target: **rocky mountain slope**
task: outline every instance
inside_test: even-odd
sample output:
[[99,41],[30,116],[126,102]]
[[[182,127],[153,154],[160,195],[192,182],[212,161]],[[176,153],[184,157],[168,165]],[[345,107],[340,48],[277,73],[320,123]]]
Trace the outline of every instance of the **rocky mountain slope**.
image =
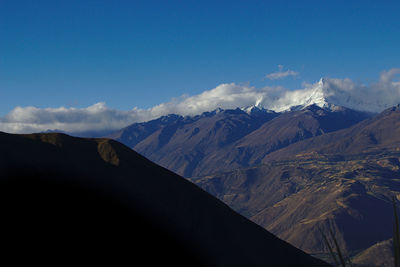
[[329,266],[323,262],[312,257],[286,243],[233,211],[224,204],[188,181],[144,158],[120,143],[106,139],[82,139],[60,134],[15,135],[0,133],[0,194],[3,232],[1,241],[4,246],[3,259],[13,259],[13,263],[22,261],[56,263],[60,262],[111,263],[127,263],[152,265],[201,266]]

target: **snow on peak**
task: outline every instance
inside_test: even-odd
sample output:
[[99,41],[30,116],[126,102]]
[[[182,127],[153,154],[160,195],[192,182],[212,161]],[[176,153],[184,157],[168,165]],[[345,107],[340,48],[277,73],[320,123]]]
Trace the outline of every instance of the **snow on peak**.
[[324,107],[327,106],[326,95],[324,88],[324,80],[320,79],[316,84],[310,85],[303,89],[292,91],[286,91],[268,103],[263,103],[265,108],[270,109],[274,111],[279,112],[296,109],[301,109],[311,105],[316,105],[320,107]]
[[259,107],[256,105],[252,105],[248,106],[240,109],[249,114],[250,114],[255,111],[263,110],[264,109],[263,107]]
[[292,91],[286,91],[277,98],[267,103],[263,103],[266,108],[276,111],[283,111],[297,109],[301,109],[314,104],[322,108],[334,110],[339,106],[361,111],[374,112],[380,112],[385,109],[398,104],[400,100],[400,83],[396,82],[380,80],[378,83],[368,86],[357,84],[349,79],[343,79],[321,78],[317,83],[306,85],[303,89]]

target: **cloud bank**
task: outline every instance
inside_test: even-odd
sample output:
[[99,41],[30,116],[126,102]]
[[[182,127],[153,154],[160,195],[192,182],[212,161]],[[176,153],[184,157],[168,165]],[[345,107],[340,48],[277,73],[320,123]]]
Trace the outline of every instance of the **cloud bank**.
[[63,107],[57,108],[46,108],[42,109],[30,106],[26,107],[16,107],[4,117],[0,119],[0,131],[12,133],[25,133],[40,132],[50,130],[57,130],[72,133],[80,133],[88,131],[97,132],[121,128],[135,121],[141,120],[136,112],[128,111],[120,111],[108,108],[104,103],[97,103],[86,108],[67,108]]
[[400,81],[394,81],[395,75],[400,74],[400,69],[392,69],[381,73],[378,82],[368,85],[358,84],[347,78],[343,79],[324,78],[314,84],[304,84],[303,88],[296,90],[288,90],[282,87],[271,87],[257,88],[247,85],[240,85],[233,83],[220,85],[213,89],[204,91],[200,94],[191,96],[186,95],[173,99],[169,102],[163,103],[148,109],[133,108],[132,110],[124,111],[108,108],[105,103],[101,102],[85,108],[52,108],[16,107],[5,116],[0,118],[0,131],[12,133],[31,133],[57,129],[65,132],[77,134],[90,131],[103,132],[117,130],[135,122],[147,121],[167,114],[195,115],[218,108],[229,109],[240,107],[257,106],[276,111],[283,111],[295,106],[304,106],[316,104],[322,107],[331,104],[343,106],[358,110],[373,112],[378,112],[400,103]]

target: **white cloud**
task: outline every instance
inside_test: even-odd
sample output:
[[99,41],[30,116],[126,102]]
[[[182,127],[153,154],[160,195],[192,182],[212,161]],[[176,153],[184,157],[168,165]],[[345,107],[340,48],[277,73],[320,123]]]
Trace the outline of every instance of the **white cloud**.
[[184,115],[193,115],[218,108],[229,109],[240,107],[244,107],[252,105],[259,105],[265,102],[270,102],[284,89],[281,87],[267,87],[259,89],[246,85],[238,85],[234,83],[222,84],[211,90],[204,91],[203,93],[189,97],[187,96],[175,99],[170,102],[161,104],[152,108],[151,111],[152,114],[161,114],[174,113]]
[[46,108],[42,109],[34,107],[16,107],[4,117],[0,119],[0,130],[13,133],[23,133],[38,132],[57,129],[63,131],[77,133],[89,131],[103,131],[109,129],[116,129],[121,128],[135,121],[140,120],[140,114],[134,111],[120,111],[108,108],[104,103],[98,103],[86,108],[67,108],[63,107],[57,108]]
[[271,80],[276,80],[285,78],[291,76],[297,76],[299,73],[295,71],[289,70],[283,71],[283,65],[278,65],[278,67],[279,71],[268,74],[265,77]]
[[218,108],[229,109],[254,105],[261,106],[271,110],[280,111],[286,110],[292,106],[316,104],[322,106],[328,103],[365,111],[377,112],[400,103],[400,82],[393,80],[396,74],[400,74],[400,69],[392,69],[381,73],[379,81],[370,85],[357,84],[350,79],[339,79],[325,78],[313,84],[303,84],[303,89],[293,90],[288,90],[282,87],[271,87],[257,88],[247,85],[240,85],[233,83],[220,85],[213,89],[204,91],[200,94],[191,96],[186,95],[173,99],[169,102],[163,103],[148,109],[135,108],[128,111],[124,111],[108,108],[105,103],[98,103],[85,108],[52,108],[16,107],[4,117],[0,117],[0,131],[15,133],[25,133],[45,131],[49,129],[56,129],[72,133],[80,133],[88,131],[97,131],[116,130],[135,122],[140,122],[154,119],[167,114],[195,115]]
[[350,79],[324,79],[323,88],[324,93],[328,102],[344,106],[358,110],[361,110],[373,112],[379,112],[385,109],[400,103],[400,83],[393,80],[396,74],[400,74],[400,69],[394,68],[387,71],[381,72],[378,82],[367,85],[359,84],[354,82]]
[[128,111],[122,111],[109,108],[103,103],[98,103],[86,108],[64,108],[66,107],[54,108],[17,107],[0,120],[0,131],[15,133],[24,133],[39,132],[54,129],[72,133],[79,133],[89,131],[95,131],[116,130],[135,122],[147,121],[168,114],[195,115],[218,108],[231,109],[253,105],[261,105],[272,102],[285,90],[281,87],[267,87],[259,89],[251,86],[232,84],[222,84],[213,89],[205,91],[200,94],[192,96],[183,96],[173,99],[169,102],[163,103],[148,109],[135,108]]

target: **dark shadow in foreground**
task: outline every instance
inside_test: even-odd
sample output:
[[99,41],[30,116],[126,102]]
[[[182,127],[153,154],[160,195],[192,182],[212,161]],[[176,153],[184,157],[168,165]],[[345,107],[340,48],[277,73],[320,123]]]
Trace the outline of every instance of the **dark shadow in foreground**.
[[61,263],[119,263],[138,264],[146,266],[165,264],[171,264],[175,266],[199,266],[203,264],[192,253],[165,231],[154,225],[142,214],[118,203],[100,192],[92,191],[74,184],[62,184],[48,181],[37,176],[11,177],[0,180],[0,209],[2,229],[0,241],[2,246],[1,258],[6,259],[11,259],[15,262],[39,262],[57,265]]

